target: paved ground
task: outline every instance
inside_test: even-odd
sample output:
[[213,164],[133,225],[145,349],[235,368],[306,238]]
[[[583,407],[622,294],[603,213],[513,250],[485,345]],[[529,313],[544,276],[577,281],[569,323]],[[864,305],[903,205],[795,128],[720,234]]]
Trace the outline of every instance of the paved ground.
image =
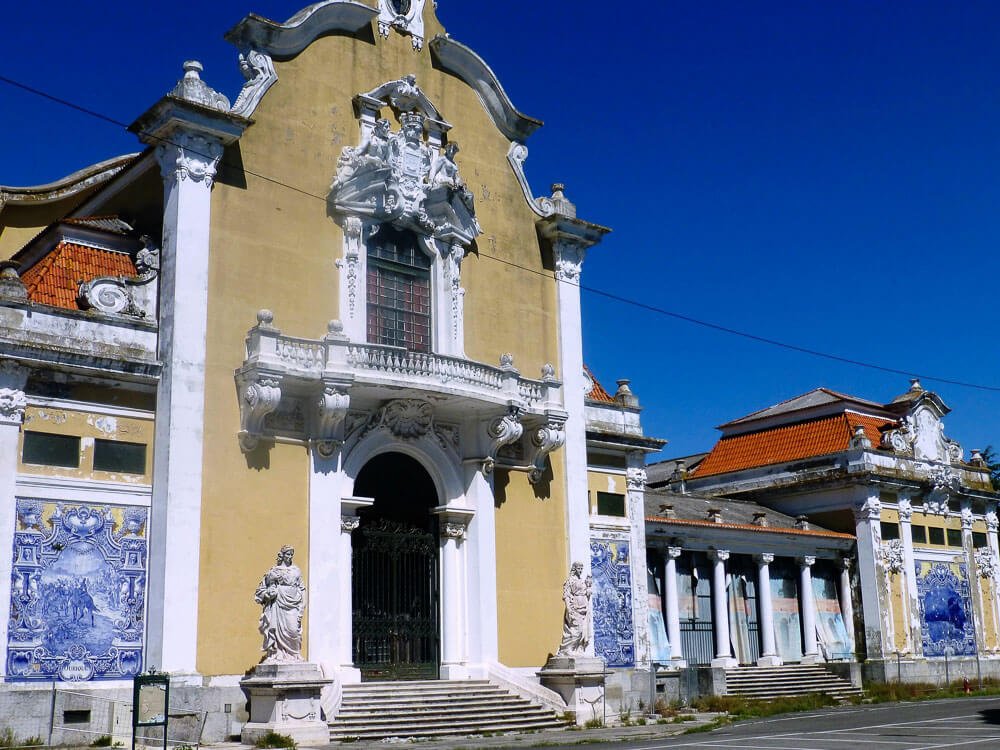
[[[867,750],[983,750],[1000,748],[1000,697],[867,706],[853,706],[738,723],[701,734],[677,734],[692,725],[662,725],[594,730],[549,732],[517,736],[472,738],[413,743],[415,747],[457,750],[461,748],[568,748],[597,743],[624,750],[850,750],[858,747]],[[358,747],[388,747],[388,743],[365,743],[329,746],[333,748]],[[702,714],[699,724],[712,718]]]

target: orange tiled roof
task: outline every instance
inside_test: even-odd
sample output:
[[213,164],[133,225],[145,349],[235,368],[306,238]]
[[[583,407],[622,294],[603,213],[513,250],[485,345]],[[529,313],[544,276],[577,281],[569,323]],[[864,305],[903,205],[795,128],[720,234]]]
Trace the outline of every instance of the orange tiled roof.
[[63,241],[37,263],[22,273],[21,278],[27,288],[29,299],[35,303],[50,305],[67,309],[80,309],[77,300],[79,283],[103,276],[135,276],[137,272],[131,257],[126,253],[111,251]]
[[730,472],[840,452],[848,449],[855,427],[860,424],[874,446],[879,446],[881,437],[880,428],[894,421],[889,419],[869,416],[851,412],[846,412],[834,416],[721,438],[707,457],[689,476],[699,477]]
[[593,374],[589,367],[584,364],[584,369],[593,384],[592,388],[586,396],[586,400],[604,403],[615,403],[614,398],[606,391]]

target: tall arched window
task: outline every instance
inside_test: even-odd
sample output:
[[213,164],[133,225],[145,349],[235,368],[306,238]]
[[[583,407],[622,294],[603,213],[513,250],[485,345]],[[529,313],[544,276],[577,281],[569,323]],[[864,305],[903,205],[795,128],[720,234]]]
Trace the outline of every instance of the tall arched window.
[[428,352],[431,348],[431,303],[430,276],[431,260],[421,249],[416,235],[410,231],[396,229],[388,225],[381,225],[368,239],[367,282],[367,339],[369,343],[403,347],[415,351]]

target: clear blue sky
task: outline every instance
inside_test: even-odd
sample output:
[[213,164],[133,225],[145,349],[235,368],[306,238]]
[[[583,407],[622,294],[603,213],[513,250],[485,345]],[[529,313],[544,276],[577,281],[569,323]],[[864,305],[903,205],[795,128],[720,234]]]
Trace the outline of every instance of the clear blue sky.
[[[494,69],[518,108],[547,122],[530,140],[527,172],[537,194],[563,180],[582,217],[615,229],[585,263],[582,284],[717,324],[891,368],[1000,388],[996,287],[1000,261],[1000,2],[649,2],[440,0],[438,14],[452,36],[476,49]],[[887,400],[906,389],[908,378],[793,353],[682,322],[584,292],[585,357],[610,391],[618,377],[630,377],[643,404],[646,432],[670,440],[666,456],[707,450],[716,440],[715,425],[821,385],[876,400]],[[175,83],[185,58],[200,59],[208,82],[234,98],[242,80],[223,33],[250,11],[282,21],[300,9],[299,0],[217,0],[197,6],[132,3],[10,3],[4,10],[4,52],[1,73],[129,123]],[[0,184],[37,185],[113,155],[138,149],[134,138],[112,126],[0,84]],[[954,410],[945,427],[966,448],[1000,445],[1000,393],[925,380]]]

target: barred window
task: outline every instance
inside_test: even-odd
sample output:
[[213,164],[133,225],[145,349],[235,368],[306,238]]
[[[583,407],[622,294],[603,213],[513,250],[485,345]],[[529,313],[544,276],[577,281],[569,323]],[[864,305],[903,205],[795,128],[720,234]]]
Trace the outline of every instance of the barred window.
[[383,224],[368,241],[367,300],[367,339],[369,343],[402,347],[415,351],[428,352],[431,347],[431,307],[430,274],[431,260],[420,247],[414,232],[398,230]]

